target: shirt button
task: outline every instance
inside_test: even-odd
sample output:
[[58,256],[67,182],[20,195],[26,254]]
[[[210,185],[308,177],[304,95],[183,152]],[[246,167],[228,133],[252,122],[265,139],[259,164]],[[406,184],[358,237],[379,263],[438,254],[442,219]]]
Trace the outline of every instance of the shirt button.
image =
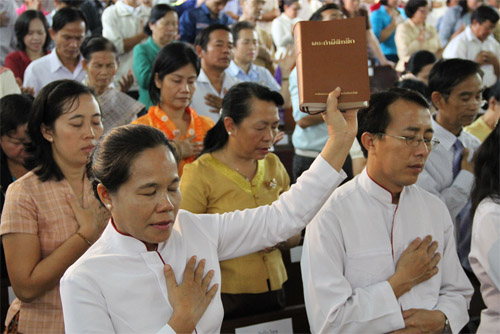
[[195,130],[193,129],[189,129],[188,132],[189,135],[194,135],[195,134]]
[[168,117],[165,115],[161,117],[161,119],[163,122],[167,122],[168,121]]

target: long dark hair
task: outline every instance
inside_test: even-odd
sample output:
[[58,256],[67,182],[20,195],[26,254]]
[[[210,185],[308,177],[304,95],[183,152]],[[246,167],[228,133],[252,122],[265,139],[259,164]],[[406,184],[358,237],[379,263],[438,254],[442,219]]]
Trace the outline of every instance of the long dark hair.
[[41,130],[42,125],[52,130],[56,120],[64,113],[66,113],[78,107],[79,97],[86,94],[94,96],[92,90],[88,87],[80,83],[73,80],[57,80],[46,85],[38,94],[33,103],[28,122],[28,133],[31,141],[26,147],[26,151],[29,155],[25,162],[25,167],[29,170],[33,170],[36,175],[44,182],[53,179],[59,181],[64,178],[61,170],[53,158],[51,145],[43,136]]
[[222,104],[222,112],[219,119],[213,128],[208,131],[204,140],[204,149],[201,154],[214,152],[224,147],[228,140],[228,135],[224,123],[224,117],[230,117],[237,126],[246,118],[251,114],[251,105],[250,100],[254,98],[265,101],[273,102],[278,106],[282,105],[284,101],[280,93],[273,91],[266,87],[253,82],[243,82],[231,87],[224,97]]
[[24,42],[24,38],[29,32],[29,25],[34,19],[38,19],[42,22],[46,36],[42,49],[44,53],[48,51],[51,41],[49,30],[49,26],[44,14],[42,12],[35,10],[27,10],[20,15],[17,19],[14,26],[15,33],[17,41],[17,46],[20,50],[24,51],[26,50],[26,46]]
[[160,91],[155,82],[155,74],[158,74],[158,78],[161,82],[165,76],[191,63],[195,69],[197,77],[199,75],[201,66],[200,61],[194,50],[188,44],[181,42],[171,42],[171,43],[163,47],[158,54],[155,59],[152,66],[150,83],[149,86],[149,92],[152,103],[156,104],[161,100]]
[[475,160],[474,166],[475,182],[471,194],[471,216],[472,218],[480,202],[486,198],[490,198],[496,203],[500,203],[500,123],[498,123],[492,133],[487,137],[478,150]]

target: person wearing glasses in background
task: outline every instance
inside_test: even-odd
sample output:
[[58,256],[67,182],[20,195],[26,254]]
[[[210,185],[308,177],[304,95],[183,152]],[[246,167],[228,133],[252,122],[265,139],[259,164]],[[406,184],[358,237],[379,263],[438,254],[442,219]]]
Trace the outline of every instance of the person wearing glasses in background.
[[474,181],[472,156],[481,143],[479,139],[462,129],[474,121],[479,110],[485,103],[482,96],[483,91],[482,72],[478,63],[468,60],[454,58],[438,61],[431,70],[429,77],[429,89],[433,103],[438,110],[432,122],[436,137],[441,143],[430,155],[424,170],[416,183],[428,191],[436,195],[444,201],[454,222],[458,254],[463,267],[476,290],[471,303],[471,316],[478,315],[483,307],[479,291],[479,284],[473,274],[467,257],[470,251],[472,221],[469,214],[470,208],[470,194]]
[[306,229],[301,265],[307,314],[312,333],[357,333],[458,332],[468,321],[467,306],[473,291],[457,257],[452,220],[444,203],[415,184],[431,151],[438,146],[439,140],[435,139],[428,102],[421,94],[407,89],[394,88],[389,91],[373,94],[369,106],[358,113],[358,138],[367,161],[366,167],[361,174],[337,189]]

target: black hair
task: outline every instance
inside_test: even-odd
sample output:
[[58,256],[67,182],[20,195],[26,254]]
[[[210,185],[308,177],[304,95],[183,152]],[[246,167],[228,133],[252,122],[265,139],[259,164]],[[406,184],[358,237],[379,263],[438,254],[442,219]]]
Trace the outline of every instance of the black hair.
[[194,50],[187,44],[183,42],[171,42],[171,43],[163,47],[158,54],[155,59],[152,66],[149,90],[150,97],[153,104],[157,104],[160,100],[160,90],[155,83],[155,74],[158,74],[158,78],[161,82],[165,76],[189,64],[193,64],[197,77],[200,72],[200,61]]
[[222,111],[219,119],[213,128],[208,131],[204,140],[204,148],[202,154],[216,151],[224,147],[228,140],[228,135],[224,123],[224,117],[230,117],[236,126],[240,125],[242,121],[250,115],[251,111],[251,100],[256,99],[264,101],[273,102],[277,107],[283,105],[284,101],[280,93],[271,90],[267,87],[253,82],[242,82],[230,88],[223,99],[222,106]]
[[8,135],[12,132],[15,132],[19,126],[26,124],[28,121],[29,113],[33,103],[34,98],[30,95],[26,94],[10,94],[12,95],[7,95],[0,99],[0,135]]
[[68,6],[74,8],[81,8],[79,7],[83,4],[84,0],[60,0],[58,1],[64,3]]
[[144,27],[144,33],[149,36],[153,35],[152,34],[152,31],[148,24],[153,24],[164,17],[167,13],[172,12],[173,12],[177,13],[175,9],[169,5],[165,4],[158,4],[153,7],[151,11],[150,16]]
[[388,5],[388,0],[380,0],[380,4],[386,6]]
[[431,98],[428,87],[425,83],[419,80],[413,79],[405,79],[400,81],[395,84],[395,87],[400,88],[404,88],[418,92],[424,96],[429,102]]
[[35,10],[27,10],[20,15],[17,19],[14,26],[15,33],[17,41],[17,45],[18,49],[24,51],[26,50],[26,46],[24,42],[24,38],[29,32],[29,28],[31,21],[35,19],[39,19],[42,23],[46,34],[46,38],[42,47],[44,53],[48,51],[51,41],[49,33],[49,26],[44,14],[42,12]]
[[71,23],[79,21],[83,21],[85,24],[85,31],[87,31],[88,27],[87,21],[82,11],[78,9],[71,7],[64,7],[56,12],[53,18],[52,26],[53,32],[57,32],[64,28],[65,25]]
[[326,4],[321,7],[314,12],[309,19],[309,21],[322,21],[322,13],[327,10],[339,10],[340,12],[340,9],[338,5],[333,3],[330,3]]
[[462,17],[469,12],[469,8],[467,4],[467,0],[459,0],[459,1],[457,5],[458,7],[459,5],[462,9],[460,16],[461,17]]
[[489,21],[494,24],[495,24],[499,21],[499,17],[498,10],[497,10],[490,6],[486,5],[482,5],[475,10],[474,11],[471,16],[471,22],[475,21],[481,24],[487,21]]
[[398,100],[403,100],[415,103],[425,108],[429,108],[429,103],[424,96],[418,92],[403,88],[392,88],[386,91],[376,93],[371,96],[368,107],[359,110],[358,115],[358,129],[357,138],[366,159],[368,155],[367,149],[362,144],[361,136],[366,132],[373,134],[381,133],[385,133],[387,127],[391,121],[391,116],[389,112],[390,106]]
[[233,42],[235,46],[239,38],[240,32],[243,30],[255,30],[255,25],[247,21],[240,21],[235,24],[232,27],[231,32],[232,30]]
[[434,64],[437,60],[436,56],[432,52],[425,50],[421,50],[412,54],[406,66],[406,72],[410,72],[416,76],[422,69],[424,67],[431,64]]
[[500,123],[498,123],[492,132],[484,141],[477,151],[474,164],[475,182],[471,194],[471,217],[473,217],[476,210],[481,201],[486,198],[489,198],[499,205],[500,203]]
[[202,50],[206,51],[207,46],[210,39],[210,35],[213,31],[218,30],[224,30],[230,33],[231,33],[231,31],[226,25],[222,24],[212,24],[199,32],[195,39],[194,45],[197,46],[201,46]]
[[118,56],[118,52],[115,46],[112,42],[105,38],[100,36],[95,35],[93,36],[86,37],[81,46],[80,51],[83,57],[87,62],[87,63],[91,61],[92,54],[96,52],[105,51],[109,51],[115,54],[115,58],[119,57]]
[[155,148],[159,146],[166,146],[173,154],[178,163],[178,157],[174,147],[162,131],[150,126],[130,124],[114,128],[109,132],[99,141],[94,150],[89,156],[86,167],[87,176],[91,183],[93,188],[95,197],[100,201],[97,191],[97,187],[99,183],[103,184],[109,193],[114,193],[130,178],[130,168],[135,158],[145,150]]
[[283,0],[283,6],[290,6],[297,2],[299,2],[299,0]]
[[420,7],[427,7],[428,3],[426,0],[409,0],[406,5],[404,9],[405,13],[408,18],[412,18],[417,11]]
[[33,170],[40,180],[44,182],[53,179],[58,181],[64,178],[61,170],[54,160],[51,145],[43,136],[41,130],[42,125],[49,129],[53,129],[55,122],[61,115],[77,108],[79,103],[79,97],[86,94],[94,96],[92,90],[88,87],[74,80],[58,80],[50,83],[43,87],[36,97],[32,106],[28,123],[28,132],[31,142],[25,147],[30,156],[25,160],[25,167],[29,170]]
[[431,94],[436,91],[447,96],[459,84],[472,75],[479,74],[482,78],[483,74],[478,63],[470,60],[455,58],[450,59],[442,59],[435,64],[430,71],[428,84],[429,90]]

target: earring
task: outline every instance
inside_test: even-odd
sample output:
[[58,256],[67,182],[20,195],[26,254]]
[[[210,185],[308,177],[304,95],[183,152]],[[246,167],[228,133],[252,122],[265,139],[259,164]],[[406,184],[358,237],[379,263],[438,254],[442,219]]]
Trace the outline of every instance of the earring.
[[109,210],[111,210],[112,205],[110,204],[106,204],[106,208]]
[[53,142],[53,138],[51,137],[49,138],[48,139],[49,142]]
[[228,135],[231,136],[232,134],[232,132],[230,131],[228,131]]

